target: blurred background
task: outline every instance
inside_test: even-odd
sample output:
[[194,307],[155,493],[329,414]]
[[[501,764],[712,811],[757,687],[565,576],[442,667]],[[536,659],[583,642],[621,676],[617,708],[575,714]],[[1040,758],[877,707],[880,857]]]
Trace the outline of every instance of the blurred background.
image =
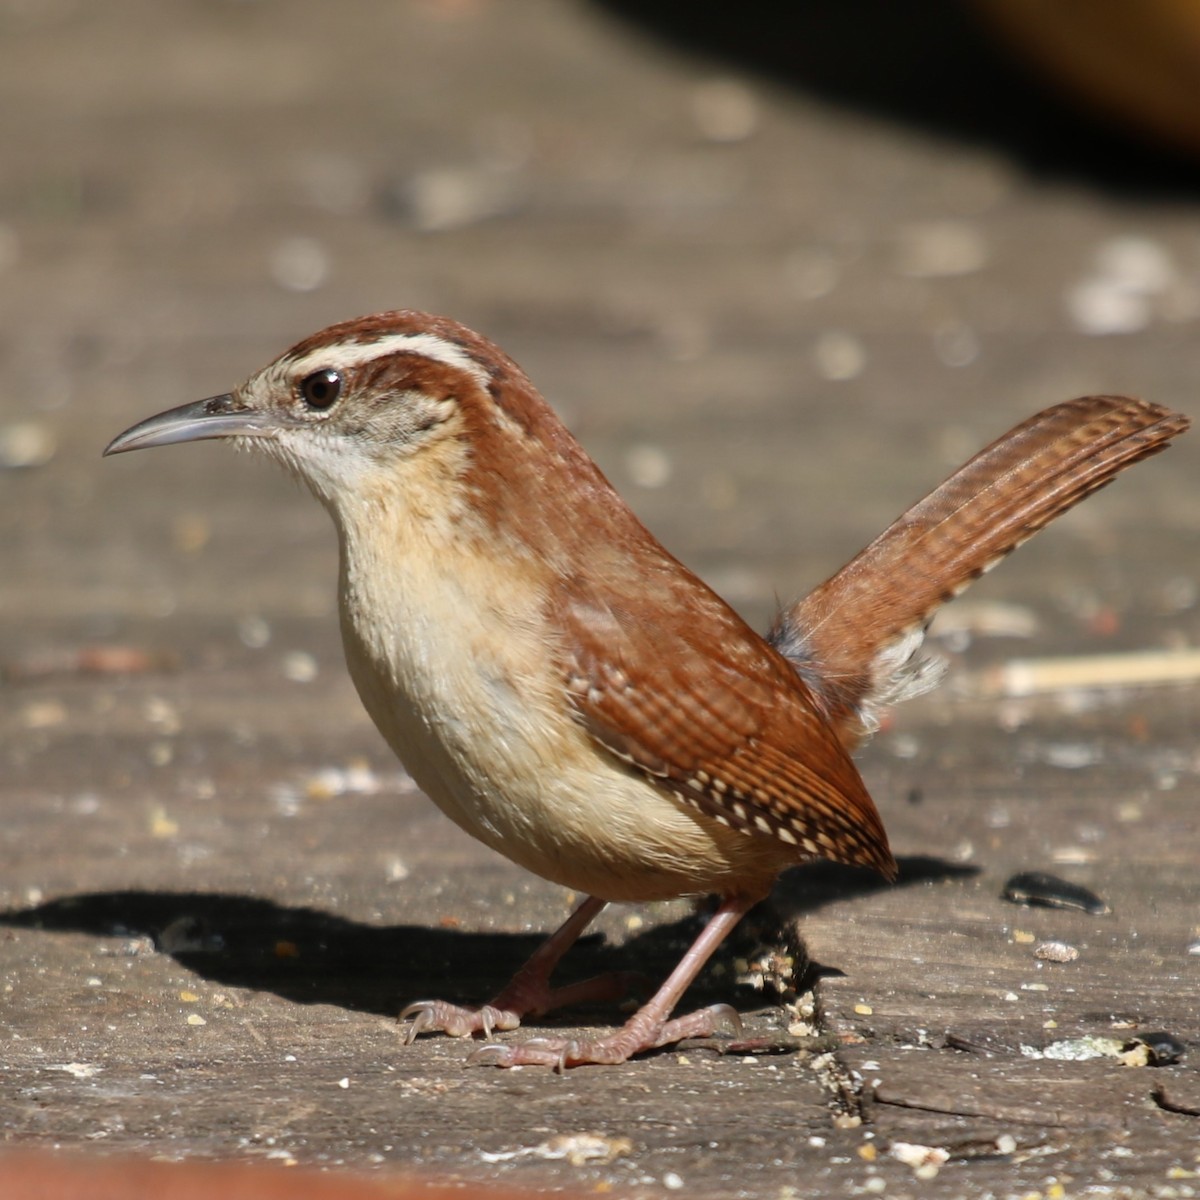
[[[309,1],[2,0],[0,251],[2,598],[9,611],[102,636],[133,616],[170,620],[247,606],[322,617],[331,607],[324,517],[275,478],[213,447],[98,463],[96,451],[132,418],[227,388],[301,336],[335,320],[387,307],[417,307],[452,315],[492,336],[519,359],[667,544],[755,617],[827,570],[953,464],[1029,411],[1080,392],[1128,390],[1187,408],[1196,371],[1200,278],[1195,121],[1197,80],[1200,34],[1185,5],[1053,5],[866,2],[775,5],[606,0],[555,4],[491,0]],[[1157,469],[1138,478],[1139,508],[1154,528],[1198,506]],[[1132,85],[1104,70],[1113,48],[1142,71]]]

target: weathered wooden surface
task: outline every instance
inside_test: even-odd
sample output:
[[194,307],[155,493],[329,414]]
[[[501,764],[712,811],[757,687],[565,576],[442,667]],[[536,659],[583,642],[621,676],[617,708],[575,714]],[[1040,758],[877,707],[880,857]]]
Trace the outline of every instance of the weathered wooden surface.
[[[0,194],[1,431],[33,425],[25,469],[0,469],[0,985],[5,1029],[0,1126],[12,1147],[280,1162],[639,1194],[747,1195],[1192,1194],[1200,1187],[1200,829],[1195,685],[1004,700],[953,688],[1006,659],[1197,645],[1200,441],[1194,434],[1028,545],[952,610],[942,644],[956,659],[950,687],[900,713],[863,757],[905,874],[897,888],[821,867],[783,880],[775,902],[812,960],[819,1030],[807,1050],[771,1055],[794,1019],[769,996],[732,982],[757,945],[748,935],[698,985],[697,1001],[733,997],[759,1050],[720,1056],[705,1046],[570,1075],[461,1069],[467,1045],[437,1038],[402,1047],[391,1017],[411,997],[485,995],[566,910],[567,898],[461,837],[410,787],[361,713],[341,665],[333,611],[331,534],[315,504],[265,467],[209,445],[99,461],[100,446],[139,415],[224,389],[296,338],[336,318],[396,304],[450,311],[516,353],[657,533],[761,625],[774,600],[830,571],[951,466],[1033,409],[1084,391],[1132,390],[1194,412],[1200,272],[1194,193],[1113,198],[1103,180],[1025,174],[1020,152],[818,102],[786,75],[769,84],[712,58],[686,58],[599,7],[516,3],[194,5],[123,0],[105,5],[3,5],[6,175]],[[696,927],[683,904],[607,913],[568,971],[618,964],[660,975]],[[1181,1065],[1155,1068],[1035,1057],[1057,1041],[1162,1030],[1190,1044]],[[998,898],[1010,873],[1049,869],[1103,894],[1111,915],[1019,908]],[[88,673],[95,646],[129,648],[121,670]],[[1034,957],[1046,939],[1079,949],[1069,964]],[[897,1142],[947,1151],[924,1163]]]

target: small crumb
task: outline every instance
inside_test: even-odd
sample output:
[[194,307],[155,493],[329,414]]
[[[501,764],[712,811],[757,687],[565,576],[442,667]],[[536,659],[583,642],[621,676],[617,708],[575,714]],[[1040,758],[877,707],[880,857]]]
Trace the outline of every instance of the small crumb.
[[270,255],[269,272],[274,282],[284,289],[293,292],[310,292],[320,287],[328,277],[330,269],[330,257],[324,246],[314,238],[297,236],[285,239],[276,245]]
[[161,806],[155,806],[150,812],[150,831],[152,838],[165,839],[176,836],[179,832],[179,824],[167,815],[165,809]]
[[889,1154],[901,1162],[913,1168],[921,1179],[932,1179],[949,1157],[948,1151],[941,1147],[936,1147],[920,1144],[897,1141],[892,1143],[889,1149]]
[[50,462],[57,450],[57,443],[53,432],[45,425],[37,421],[25,420],[0,425],[0,469],[29,469],[43,466]]
[[207,1023],[206,1019],[198,1014],[193,1013],[188,1015],[185,1022],[190,1026],[205,1026]]
[[865,1003],[860,1003],[855,1005],[853,1010],[855,1014],[866,1016],[873,1015],[873,1007]]
[[670,479],[672,474],[672,465],[669,456],[661,448],[647,444],[639,444],[629,448],[625,456],[626,470],[634,485],[648,489],[662,488]]
[[338,1087],[344,1090],[349,1089],[350,1085],[350,1080],[348,1077],[344,1077],[337,1082]]
[[67,1073],[78,1079],[85,1079],[92,1078],[104,1069],[99,1065],[76,1062],[58,1064],[52,1068]]
[[674,1172],[667,1172],[662,1178],[663,1186],[670,1190],[681,1190],[684,1186],[684,1182],[681,1176]]
[[184,1003],[194,1003],[200,1000],[199,995],[193,992],[184,990],[178,993],[179,1000]]
[[199,514],[181,514],[175,518],[172,527],[172,537],[175,548],[184,554],[197,554],[208,545],[212,535],[211,524],[207,517]]
[[866,349],[860,339],[846,332],[833,330],[822,333],[818,338],[813,348],[814,366],[821,377],[832,382],[848,381],[861,375],[866,366],[867,356]]
[[643,917],[636,913],[632,913],[626,916],[625,922],[625,926],[628,931],[637,931],[644,927],[645,921]]
[[[547,1159],[563,1159],[573,1166],[581,1166],[594,1162],[606,1163],[630,1154],[632,1150],[632,1144],[628,1138],[589,1133],[559,1134],[536,1147],[518,1152],[512,1156],[531,1154]],[[682,1187],[682,1179],[678,1186]]]
[[256,615],[250,615],[240,619],[237,624],[238,637],[246,647],[253,649],[259,649],[264,647],[270,642],[272,634],[271,626],[266,619]]
[[147,747],[147,760],[152,766],[159,767],[168,765],[172,762],[174,755],[174,748],[169,742],[161,741],[155,741]]
[[300,957],[300,951],[298,946],[295,942],[286,940],[279,940],[274,943],[273,952],[276,958],[285,959],[296,959]]
[[1034,932],[1014,929],[1012,932],[1012,940],[1018,944],[1031,944],[1036,940]]
[[316,679],[319,671],[318,665],[315,659],[311,654],[301,651],[293,651],[285,655],[282,662],[282,670],[285,677],[290,681],[300,683],[308,683]]
[[870,1194],[881,1194],[886,1190],[887,1182],[883,1176],[878,1175],[874,1175],[865,1180],[863,1184],[863,1190]]
[[857,1153],[859,1157],[868,1162],[874,1162],[878,1156],[878,1148],[872,1143],[863,1143],[857,1149]]
[[843,1113],[837,1115],[834,1119],[834,1127],[843,1130],[859,1128],[862,1123],[862,1117],[856,1114],[847,1114]]
[[1070,944],[1060,941],[1048,941],[1039,944],[1034,951],[1036,957],[1041,960],[1059,963],[1067,963],[1077,960],[1079,956],[1079,950]]
[[50,728],[63,724],[67,719],[67,708],[58,700],[44,700],[31,703],[22,708],[21,721],[24,727],[31,730]]

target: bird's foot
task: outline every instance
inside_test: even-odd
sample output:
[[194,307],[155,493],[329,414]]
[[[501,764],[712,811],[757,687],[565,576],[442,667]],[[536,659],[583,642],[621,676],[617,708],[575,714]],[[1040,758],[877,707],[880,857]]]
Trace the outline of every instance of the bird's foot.
[[494,1031],[508,1031],[519,1027],[522,1013],[490,1004],[474,1009],[463,1007],[439,1000],[413,1002],[403,1009],[398,1018],[403,1027],[404,1044],[410,1045],[422,1034],[439,1032],[454,1037],[467,1037],[478,1033],[490,1038]]
[[541,1014],[577,1003],[614,1001],[623,998],[634,984],[643,982],[644,977],[635,972],[611,972],[558,988],[550,988],[544,980],[518,976],[490,1003],[474,1009],[463,1007],[439,1000],[418,1001],[408,1005],[399,1015],[399,1021],[404,1024],[403,1036],[406,1046],[423,1034],[440,1032],[453,1037],[465,1037],[480,1034],[489,1039],[496,1031],[510,1031],[519,1027],[524,1016]]
[[601,1038],[582,1040],[538,1038],[512,1044],[488,1043],[469,1055],[468,1064],[507,1067],[530,1065],[551,1067],[561,1072],[568,1067],[589,1064],[613,1065],[623,1063],[637,1054],[694,1037],[710,1037],[724,1027],[738,1036],[742,1030],[740,1018],[729,1005],[717,1004],[671,1020],[659,1020],[645,1009],[640,1010],[620,1030]]

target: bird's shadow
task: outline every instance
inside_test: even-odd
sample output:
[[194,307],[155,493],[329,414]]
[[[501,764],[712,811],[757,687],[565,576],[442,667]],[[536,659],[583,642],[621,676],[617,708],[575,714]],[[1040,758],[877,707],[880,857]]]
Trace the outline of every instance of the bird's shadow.
[[591,0],[596,9],[693,56],[761,76],[778,85],[840,105],[1006,152],[1035,176],[1080,179],[1117,194],[1191,197],[1200,181],[1197,163],[1071,100],[1020,57],[972,5],[956,0],[925,0],[915,5],[891,0],[811,0],[789,5],[750,0],[735,9],[723,0]]
[[[245,895],[130,890],[74,894],[31,907],[0,912],[0,926],[124,939],[131,954],[152,946],[204,979],[224,985],[270,992],[294,1003],[335,1005],[345,1009],[394,1016],[405,1001],[430,997],[473,1005],[491,996],[540,942],[544,934],[473,932],[433,925],[373,926],[308,907],[291,907]],[[731,941],[730,953],[745,955],[747,942],[789,950],[809,978],[837,968],[811,963],[797,939],[797,919],[829,903],[891,886],[866,872],[823,863],[787,873],[771,899],[753,911]],[[581,939],[560,971],[563,981],[617,969],[640,972],[653,982],[665,976],[698,932],[706,915],[702,910],[684,919],[655,926],[617,947],[598,934]],[[974,874],[976,869],[921,856],[902,860],[898,887]],[[727,975],[717,982],[702,976],[695,986],[695,996],[730,999]],[[747,990],[733,1001],[749,1008],[762,1002],[761,994]]]

